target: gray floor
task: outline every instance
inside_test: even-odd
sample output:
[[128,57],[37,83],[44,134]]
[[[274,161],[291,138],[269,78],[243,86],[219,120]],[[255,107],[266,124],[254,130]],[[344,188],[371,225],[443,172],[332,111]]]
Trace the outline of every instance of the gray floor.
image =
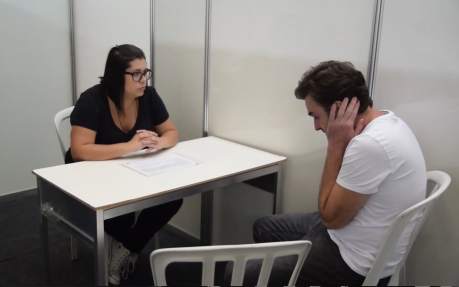
[[[15,285],[30,286],[45,285],[44,276],[44,264],[42,256],[39,232],[39,223],[38,200],[35,191],[28,191],[0,197],[0,286]],[[59,286],[81,286],[94,285],[94,263],[92,249],[85,244],[79,242],[79,259],[74,261],[70,261],[70,235],[50,221],[49,228],[50,253],[52,280],[52,285]],[[166,272],[168,285],[200,285],[201,268],[200,264],[191,264],[177,263],[169,266]],[[155,248],[153,239],[141,254],[134,273],[130,275],[128,279],[121,283],[126,286],[152,286],[153,282],[148,257]],[[193,244],[174,234],[163,230],[159,234],[161,248],[192,246]],[[221,280],[224,264],[216,267],[216,285],[221,285]]]

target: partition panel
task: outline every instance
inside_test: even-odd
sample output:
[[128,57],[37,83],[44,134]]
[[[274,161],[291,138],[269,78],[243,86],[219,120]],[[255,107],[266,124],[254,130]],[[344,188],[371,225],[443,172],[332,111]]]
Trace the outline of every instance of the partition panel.
[[11,193],[36,188],[36,180],[31,171],[38,168],[63,164],[63,160],[54,126],[54,117],[57,112],[72,105],[72,95],[69,28],[69,10],[68,1],[56,0],[0,0],[0,35],[1,43],[0,66],[0,132],[2,136],[0,154],[0,196]]
[[138,0],[134,1],[126,0],[78,0],[74,1],[74,21],[76,69],[77,97],[83,92],[101,81],[97,78],[103,75],[106,61],[109,50],[116,45],[131,44],[136,46],[144,51],[148,65],[150,66],[151,16],[151,0]]
[[[346,1],[328,0],[324,1],[288,0],[255,0],[251,1],[237,0],[230,1],[214,0],[212,6],[211,56],[209,110],[209,134],[265,150],[288,157],[288,162],[284,165],[280,212],[304,212],[317,210],[317,201],[320,181],[326,153],[326,137],[320,132],[316,132],[313,127],[313,120],[307,116],[304,102],[296,99],[293,93],[302,74],[311,67],[328,60],[350,61],[366,76],[369,56],[373,15],[375,1],[358,0]],[[269,214],[272,199],[269,195],[260,193],[256,200],[248,192],[258,192],[252,187],[240,185],[218,191],[215,195],[214,213],[215,217],[214,232],[215,244],[251,242],[251,227],[256,218]]]
[[458,125],[459,121],[459,10],[459,1],[449,0],[430,1],[426,0],[403,0],[401,1],[386,1],[384,13],[375,94],[375,106],[380,109],[388,109],[393,111],[409,125],[418,139],[424,154],[428,170],[441,170],[447,172],[452,178],[451,186],[436,204],[414,244],[406,263],[406,282],[400,282],[401,285],[459,285],[459,250],[456,245],[459,240],[459,212],[457,206],[459,199],[459,154],[457,150],[459,143]]
[[[155,0],[154,7],[154,28],[155,80],[155,86],[165,103],[172,120],[179,130],[181,142],[202,137],[203,131],[204,83],[204,51],[205,29],[205,16],[206,0]],[[200,218],[201,194],[184,199],[184,204],[178,214],[169,223],[197,238],[200,238]]]

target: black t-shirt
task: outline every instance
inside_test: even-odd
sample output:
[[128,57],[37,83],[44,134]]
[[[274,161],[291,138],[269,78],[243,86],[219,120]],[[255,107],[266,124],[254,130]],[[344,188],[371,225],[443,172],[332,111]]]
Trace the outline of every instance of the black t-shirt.
[[[137,130],[143,129],[153,131],[155,131],[155,126],[159,125],[165,122],[170,117],[163,102],[153,87],[145,87],[144,95],[138,98],[138,115],[137,120],[132,130],[127,133],[120,130],[114,123],[110,110],[108,99],[103,90],[102,86],[99,84],[83,92],[78,100],[70,117],[70,122],[72,126],[80,126],[92,130],[96,132],[95,144],[100,144],[107,145],[128,142],[133,138]],[[65,159],[65,164],[74,162],[69,148],[66,154]]]

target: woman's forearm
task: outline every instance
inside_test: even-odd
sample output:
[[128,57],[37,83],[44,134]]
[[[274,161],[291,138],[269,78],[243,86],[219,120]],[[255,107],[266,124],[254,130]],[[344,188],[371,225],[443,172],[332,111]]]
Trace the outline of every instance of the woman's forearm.
[[76,147],[71,146],[71,151],[72,157],[74,161],[96,161],[107,160],[117,158],[123,155],[134,151],[132,145],[128,143],[121,143],[117,144],[108,145],[92,144],[87,144]]
[[179,138],[179,134],[177,130],[171,130],[166,132],[159,138],[159,142],[158,146],[160,149],[169,148],[175,146],[178,142]]

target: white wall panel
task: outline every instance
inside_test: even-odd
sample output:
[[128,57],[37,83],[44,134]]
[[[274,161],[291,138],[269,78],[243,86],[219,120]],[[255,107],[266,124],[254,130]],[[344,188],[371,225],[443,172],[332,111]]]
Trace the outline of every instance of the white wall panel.
[[[170,114],[172,120],[179,130],[181,142],[202,137],[203,133],[203,108],[204,64],[205,18],[205,0],[155,0],[155,34],[154,43],[155,65],[155,86],[165,103]],[[171,224],[196,237],[200,238],[200,194],[192,197],[185,198],[184,204],[178,214],[171,220]]]
[[0,133],[2,137],[0,141],[0,195],[36,188],[36,180],[32,173],[33,169],[62,164],[63,160],[54,127],[54,115],[59,111],[71,105],[72,100],[69,23],[68,2],[60,0],[0,0],[0,36],[1,42],[0,65]]
[[[349,1],[277,0],[230,1],[214,0],[212,14],[210,97],[210,134],[288,157],[288,162],[284,165],[283,182],[283,194],[279,195],[281,212],[304,212],[317,210],[317,199],[326,150],[326,138],[322,133],[313,131],[313,121],[308,116],[303,102],[296,99],[293,93],[301,76],[306,70],[322,61],[333,60],[350,61],[366,75],[369,53],[374,1],[358,0]],[[251,242],[251,224],[256,218],[269,213],[272,197],[245,184],[216,192],[214,243],[232,243]],[[231,218],[233,223],[241,218],[238,231],[222,223],[222,217]],[[259,192],[261,196],[250,200],[249,192]]]
[[457,246],[459,239],[459,212],[457,206],[459,199],[459,155],[457,151],[459,144],[458,124],[459,120],[459,1],[451,0],[430,1],[426,0],[405,0],[401,1],[386,1],[384,15],[376,83],[375,102],[376,107],[382,109],[390,109],[407,122],[414,132],[419,141],[425,157],[428,170],[443,170],[452,176],[452,186],[437,203],[417,239],[407,261],[407,285],[459,285],[459,250]]
[[127,44],[132,44],[142,49],[146,56],[148,65],[150,65],[150,14],[150,0],[138,0],[134,1],[126,0],[78,0],[74,2],[74,14],[75,36],[77,90],[77,96],[100,81],[98,77],[103,75],[106,61],[109,50],[116,45]]

